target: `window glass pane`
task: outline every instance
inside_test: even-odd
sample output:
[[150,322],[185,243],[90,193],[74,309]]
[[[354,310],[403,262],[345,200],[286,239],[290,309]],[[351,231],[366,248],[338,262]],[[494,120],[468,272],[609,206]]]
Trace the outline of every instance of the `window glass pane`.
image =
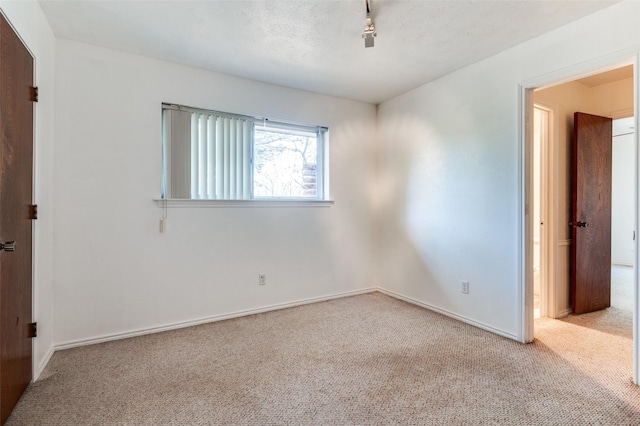
[[254,197],[305,197],[318,198],[317,187],[317,149],[318,137],[313,133],[264,128],[260,129],[256,126],[254,136]]

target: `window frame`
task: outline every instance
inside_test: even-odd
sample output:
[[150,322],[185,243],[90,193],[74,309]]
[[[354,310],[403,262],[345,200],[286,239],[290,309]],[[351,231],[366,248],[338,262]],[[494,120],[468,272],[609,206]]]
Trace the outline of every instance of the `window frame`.
[[[327,126],[310,125],[287,121],[224,112],[168,103],[162,103],[162,154],[161,187],[160,198],[155,201],[166,207],[227,207],[250,206],[327,206],[334,203],[329,198],[328,176],[329,178],[328,145],[329,130]],[[250,198],[235,199],[231,198],[169,198],[171,187],[171,154],[172,150],[171,143],[172,125],[167,113],[171,110],[244,120],[253,123],[249,153],[250,171]],[[255,182],[255,131],[260,128],[287,133],[302,132],[306,134],[316,133],[316,196],[281,197],[261,196],[254,196]]]
[[[252,139],[252,156],[251,161],[252,189],[251,193],[252,199],[259,200],[270,200],[274,199],[293,200],[324,200],[324,188],[325,184],[324,179],[325,172],[324,165],[325,161],[324,154],[328,130],[319,126],[302,126],[298,124],[275,122],[264,118],[262,127],[257,125],[254,128],[254,136]],[[312,130],[315,130],[316,136],[316,197],[282,197],[256,196],[254,191],[255,187],[255,134],[256,130],[260,130],[278,132],[289,135],[298,133],[305,136],[313,134]]]

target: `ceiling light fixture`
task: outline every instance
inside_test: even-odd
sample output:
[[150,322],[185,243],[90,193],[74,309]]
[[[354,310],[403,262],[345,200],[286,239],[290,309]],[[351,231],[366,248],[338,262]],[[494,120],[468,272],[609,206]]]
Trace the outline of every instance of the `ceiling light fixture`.
[[371,17],[369,0],[365,0],[366,4],[366,24],[364,28],[364,32],[361,37],[365,40],[365,48],[374,47],[374,37],[377,37],[377,33],[375,31],[374,25]]

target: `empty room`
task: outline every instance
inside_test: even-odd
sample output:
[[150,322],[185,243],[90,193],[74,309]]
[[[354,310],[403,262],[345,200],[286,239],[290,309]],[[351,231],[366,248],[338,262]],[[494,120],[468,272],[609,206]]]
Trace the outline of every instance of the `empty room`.
[[0,0],[0,416],[5,425],[238,425],[499,424],[640,424],[640,365],[637,225],[639,216],[638,69],[640,54],[640,1],[243,0],[239,1]]

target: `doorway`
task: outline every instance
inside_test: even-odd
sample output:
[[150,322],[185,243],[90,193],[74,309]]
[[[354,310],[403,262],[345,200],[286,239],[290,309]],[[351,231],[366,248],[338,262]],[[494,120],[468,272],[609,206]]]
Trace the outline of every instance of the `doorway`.
[[[596,73],[575,69],[572,74],[580,78],[567,78],[571,71],[556,74],[556,80],[533,81],[523,87],[523,118],[524,192],[523,227],[524,257],[523,328],[524,341],[534,341],[534,317],[564,318],[571,313],[570,282],[570,262],[571,236],[568,224],[571,212],[570,167],[571,150],[570,143],[573,131],[573,113],[580,111],[617,119],[627,117],[626,123],[635,123],[635,81],[634,58],[613,65],[600,65],[601,71]],[[630,318],[636,316],[632,293],[637,286],[637,276],[634,266],[637,258],[635,235],[637,205],[636,158],[637,135],[627,132],[624,151],[613,155],[626,159],[626,169],[617,174],[618,180],[623,179],[626,185],[610,203],[619,205],[622,198],[626,205],[622,213],[627,219],[624,225],[618,224],[615,213],[613,219],[612,241],[622,235],[627,260],[621,264],[613,256],[611,264],[612,293],[618,291],[618,297],[612,298],[614,304],[626,299],[626,308],[631,307]],[[634,382],[638,383],[637,341],[634,337],[633,342],[634,349],[633,360]]]

